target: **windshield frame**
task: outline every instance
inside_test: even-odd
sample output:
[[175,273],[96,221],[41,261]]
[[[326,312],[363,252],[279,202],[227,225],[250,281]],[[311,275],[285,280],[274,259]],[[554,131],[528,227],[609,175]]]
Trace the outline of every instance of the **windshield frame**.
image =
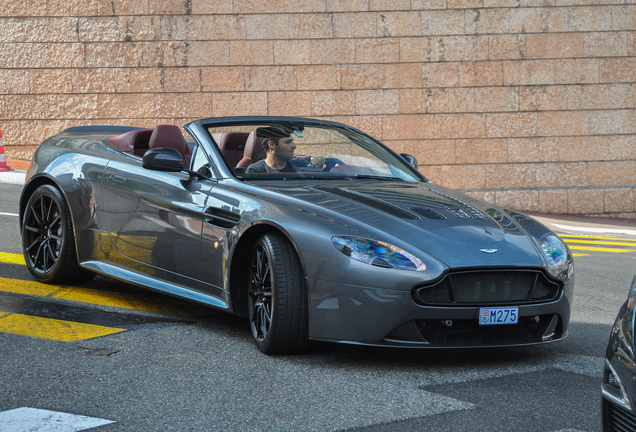
[[[226,117],[201,119],[187,124],[183,127],[199,142],[205,141],[210,150],[214,155],[215,161],[223,173],[222,177],[231,177],[241,180],[285,180],[298,179],[321,180],[342,179],[355,180],[366,179],[410,182],[431,182],[425,176],[407,162],[404,158],[377,139],[351,126],[331,121],[300,117],[266,116],[246,116],[242,117]],[[352,175],[344,175],[326,172],[306,171],[290,173],[262,174],[244,174],[239,168],[237,171],[228,165],[216,144],[211,134],[215,128],[220,128],[252,126],[256,127],[282,125],[289,126],[300,126],[311,128],[334,130],[350,141],[352,145],[357,145],[390,167],[394,167],[404,173],[404,175],[373,176],[368,173],[360,173],[359,177]]]

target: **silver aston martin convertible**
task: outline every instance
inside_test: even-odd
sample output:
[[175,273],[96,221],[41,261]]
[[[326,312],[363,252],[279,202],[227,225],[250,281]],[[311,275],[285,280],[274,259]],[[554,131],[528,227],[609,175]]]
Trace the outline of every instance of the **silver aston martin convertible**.
[[257,348],[268,354],[301,352],[313,340],[371,345],[427,348],[516,346],[556,341],[567,336],[574,285],[572,254],[558,236],[533,219],[434,184],[418,171],[414,157],[397,153],[358,129],[329,121],[289,117],[234,117],[197,120],[185,125],[186,134],[178,127],[166,124],[151,128],[96,126],[70,128],[44,141],[35,152],[20,202],[20,224],[25,260],[34,278],[45,283],[81,283],[99,274],[217,308],[248,319]]

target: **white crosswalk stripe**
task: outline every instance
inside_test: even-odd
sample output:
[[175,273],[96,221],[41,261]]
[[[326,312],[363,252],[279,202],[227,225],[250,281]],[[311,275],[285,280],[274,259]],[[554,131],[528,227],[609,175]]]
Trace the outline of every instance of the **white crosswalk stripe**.
[[97,418],[33,408],[25,407],[0,412],[0,432],[29,432],[33,431],[46,432],[74,432],[97,427],[113,423],[114,421]]

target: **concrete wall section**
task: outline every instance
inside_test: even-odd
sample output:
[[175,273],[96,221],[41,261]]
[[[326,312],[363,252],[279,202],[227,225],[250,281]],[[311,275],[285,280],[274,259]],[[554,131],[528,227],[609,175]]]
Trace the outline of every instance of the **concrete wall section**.
[[72,125],[117,124],[151,127],[161,123],[181,124],[195,118],[232,115],[294,115],[327,118],[358,126],[395,149],[416,155],[424,173],[437,182],[519,210],[636,218],[636,5],[622,0],[56,0],[31,2],[8,0],[0,11],[0,121],[7,157],[28,158],[42,139]]

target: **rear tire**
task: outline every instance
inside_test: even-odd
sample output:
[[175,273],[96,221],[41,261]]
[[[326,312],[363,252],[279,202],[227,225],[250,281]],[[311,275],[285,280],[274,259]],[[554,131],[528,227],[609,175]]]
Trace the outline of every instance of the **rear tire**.
[[250,324],[254,340],[261,352],[268,354],[290,354],[302,352],[308,346],[308,315],[307,296],[302,269],[297,255],[287,240],[278,234],[266,234],[258,239],[251,252],[248,276],[248,307]]
[[63,196],[59,190],[50,185],[42,185],[35,190],[27,202],[22,221],[22,242],[23,252],[27,267],[37,281],[52,284],[78,283],[89,281],[95,274],[78,266],[72,222],[69,209]]

